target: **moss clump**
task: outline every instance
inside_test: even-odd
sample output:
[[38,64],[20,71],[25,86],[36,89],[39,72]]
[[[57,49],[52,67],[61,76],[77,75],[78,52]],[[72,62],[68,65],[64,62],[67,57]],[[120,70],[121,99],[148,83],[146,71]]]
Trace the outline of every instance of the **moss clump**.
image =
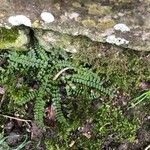
[[15,28],[9,29],[7,29],[3,27],[1,28],[0,29],[0,47],[4,47],[4,44],[6,47],[7,43],[9,46],[9,43],[14,43],[16,40],[19,34],[18,31],[19,30]]
[[[83,100],[75,100],[76,106],[72,112],[71,111],[71,116],[69,116],[71,121],[68,128],[62,128],[55,130],[55,134],[56,134],[53,138],[49,139],[46,139],[46,145],[47,149],[57,149],[55,148],[62,149],[70,149],[68,148],[77,149],[101,149],[104,143],[110,135],[113,135],[113,142],[116,143],[122,142],[125,140],[129,140],[127,141],[132,142],[135,140],[136,136],[136,131],[138,128],[139,123],[137,117],[136,119],[132,118],[128,119],[130,118],[125,117],[121,109],[120,108],[116,108],[109,104],[100,104],[99,108],[96,109],[91,107],[87,101],[82,99]],[[67,108],[71,108],[70,107],[67,103]],[[91,122],[86,120],[90,120],[91,117]],[[86,130],[85,132],[83,131]]]
[[0,49],[10,49],[21,50],[25,50],[25,45],[28,44],[29,40],[29,37],[26,35],[30,32],[29,31],[28,29],[21,30],[23,29],[18,29],[14,27],[15,28],[7,29],[2,27],[1,29],[0,27]]
[[118,142],[124,140],[122,139],[127,139],[131,142],[133,142],[135,140],[136,136],[136,131],[138,127],[139,121],[138,123],[138,119],[130,120],[126,118],[123,114],[122,110],[118,108],[113,108],[111,105],[107,104],[103,104],[98,110],[96,114],[94,122],[95,122],[95,124],[94,128],[96,133],[98,133],[99,139],[100,137],[104,138],[107,135],[111,133],[114,135],[114,141]]

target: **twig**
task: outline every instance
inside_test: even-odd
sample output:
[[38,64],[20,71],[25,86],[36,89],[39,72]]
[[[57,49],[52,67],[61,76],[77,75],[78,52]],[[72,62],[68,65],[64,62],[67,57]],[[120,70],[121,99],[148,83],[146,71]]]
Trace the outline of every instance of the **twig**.
[[150,145],[149,145],[143,150],[150,150]]
[[31,120],[27,120],[19,118],[6,115],[0,114],[0,116],[7,118],[12,119],[19,121],[24,122],[30,127],[30,126],[29,122],[33,122]]
[[57,79],[61,74],[67,70],[72,69],[72,68],[67,67],[65,68],[60,71],[54,76],[53,80],[57,80]]
[[5,93],[2,97],[1,101],[0,102],[0,109],[3,103],[5,98]]

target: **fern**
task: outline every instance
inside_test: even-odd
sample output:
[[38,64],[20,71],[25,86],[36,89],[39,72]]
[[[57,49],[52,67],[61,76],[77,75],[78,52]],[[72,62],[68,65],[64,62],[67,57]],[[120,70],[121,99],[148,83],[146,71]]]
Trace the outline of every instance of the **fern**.
[[57,84],[53,84],[52,95],[52,103],[55,110],[56,115],[57,119],[60,123],[66,123],[66,121],[63,115],[61,110],[61,106],[60,101],[61,103],[61,97],[58,86]]
[[[92,71],[77,64],[72,63],[68,56],[66,52],[65,52],[60,49],[52,49],[47,51],[37,44],[36,43],[34,47],[27,52],[22,53],[18,52],[9,52],[8,58],[6,56],[7,63],[8,64],[0,68],[0,72],[3,74],[0,77],[0,84],[6,87],[7,93],[14,102],[19,105],[23,105],[30,101],[34,101],[34,115],[35,121],[39,126],[43,127],[44,108],[47,102],[52,101],[52,104],[55,110],[56,117],[57,121],[62,124],[66,124],[66,120],[62,113],[61,104],[61,93],[59,88],[62,84],[65,87],[67,95],[65,95],[70,97],[77,96],[81,96],[85,97],[89,99],[93,99],[100,96],[102,93],[112,97],[113,93],[112,90],[104,87],[103,83],[97,74],[93,73]],[[27,84],[34,80],[38,83],[38,86],[35,90],[34,87],[31,87]],[[17,87],[18,78],[23,77],[24,79],[21,87]]]

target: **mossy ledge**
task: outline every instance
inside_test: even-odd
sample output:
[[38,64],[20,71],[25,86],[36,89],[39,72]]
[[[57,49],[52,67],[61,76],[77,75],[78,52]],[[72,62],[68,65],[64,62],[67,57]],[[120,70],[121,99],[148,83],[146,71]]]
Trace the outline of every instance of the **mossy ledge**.
[[29,35],[29,29],[25,28],[18,27],[14,27],[10,29],[4,28],[5,27],[0,27],[0,49],[8,49],[21,50],[25,50],[26,48],[26,46],[29,42],[29,38],[28,33]]

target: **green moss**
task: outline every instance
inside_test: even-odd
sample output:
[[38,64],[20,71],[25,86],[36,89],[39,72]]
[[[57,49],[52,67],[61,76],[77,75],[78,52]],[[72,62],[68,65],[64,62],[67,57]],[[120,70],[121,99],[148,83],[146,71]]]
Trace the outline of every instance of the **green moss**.
[[123,114],[122,110],[121,110],[118,108],[114,108],[108,104],[105,104],[101,106],[97,112],[94,120],[95,124],[94,123],[95,127],[94,127],[96,134],[97,132],[100,139],[100,137],[104,137],[107,135],[111,133],[114,135],[114,141],[118,142],[124,140],[122,139],[126,139],[132,142],[135,140],[136,136],[136,132],[138,128],[139,124],[138,120],[137,119],[133,119],[132,121],[126,118]]
[[[109,135],[113,135],[113,142],[115,143],[124,142],[122,141],[127,140],[130,142],[134,142],[136,138],[136,132],[139,126],[139,122],[137,118],[129,118],[123,114],[122,110],[119,108],[113,107],[112,105],[108,104],[100,104],[98,109],[97,109],[90,107],[89,102],[84,99],[76,100],[76,102],[74,102],[74,106],[76,103],[76,108],[74,108],[74,111],[71,107],[71,116],[69,116],[70,120],[72,120],[67,128],[62,127],[58,130],[57,131],[55,127],[55,131],[56,135],[52,138],[50,139],[46,139],[46,146],[48,150],[48,148],[57,149],[55,148],[62,149],[97,149],[101,148],[105,141],[109,136]],[[89,129],[89,135],[91,135],[89,138],[85,136],[85,134],[81,132],[79,132],[78,128],[84,128],[86,125],[88,121],[85,120],[90,120],[91,117],[91,121],[89,122],[89,126],[87,130]],[[66,105],[69,110],[70,106],[70,102],[69,105],[67,103]],[[86,133],[87,134],[88,130]]]
[[5,44],[6,45],[10,43],[14,43],[16,40],[19,34],[18,33],[18,29],[14,28],[10,29],[7,29],[2,27],[1,29],[0,27],[0,45],[2,48]]
[[148,81],[150,79],[149,74],[150,74],[150,70],[148,66],[150,65],[150,61],[145,61],[146,57],[148,54],[143,55],[141,52],[138,52],[126,49],[122,50],[118,48],[112,46],[108,46],[97,42],[92,42],[87,39],[82,41],[82,45],[79,52],[74,55],[74,61],[79,62],[85,63],[89,65],[99,73],[99,75],[103,75],[105,78],[113,83],[113,86],[115,86],[131,93],[139,88],[138,86],[141,81],[144,80]]
[[24,45],[28,43],[28,38],[26,34],[25,35],[25,31],[21,30],[18,29],[14,27],[15,28],[7,29],[2,27],[1,29],[0,27],[0,49],[16,49],[14,50],[20,49],[24,49]]

